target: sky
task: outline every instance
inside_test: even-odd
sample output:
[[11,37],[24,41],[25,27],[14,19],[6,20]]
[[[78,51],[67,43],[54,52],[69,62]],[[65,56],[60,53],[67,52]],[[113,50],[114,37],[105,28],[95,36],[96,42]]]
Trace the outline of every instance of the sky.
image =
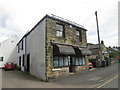
[[98,43],[97,34],[97,29],[96,22],[95,11],[97,11],[98,15],[99,26],[100,34],[100,40],[103,40],[106,46],[118,46],[118,4],[119,0],[0,0],[0,42],[1,42],[15,35],[22,37],[25,33],[31,30],[37,23],[39,21],[47,14],[53,14],[69,20],[77,23],[83,26],[88,30],[87,33],[87,42],[96,44]]

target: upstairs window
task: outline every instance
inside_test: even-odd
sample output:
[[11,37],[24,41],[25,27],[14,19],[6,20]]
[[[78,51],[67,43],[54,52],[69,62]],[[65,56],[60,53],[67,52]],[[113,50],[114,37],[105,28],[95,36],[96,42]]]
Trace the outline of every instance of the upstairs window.
[[20,50],[19,47],[19,43],[17,46],[18,50],[18,54]]
[[56,36],[59,37],[64,37],[64,26],[60,24],[56,24]]
[[25,49],[23,47],[23,39],[18,45],[18,54],[20,51],[21,50]]
[[21,42],[21,50],[23,50],[23,39]]
[[82,43],[82,36],[81,31],[77,30],[76,31],[76,41],[81,41]]

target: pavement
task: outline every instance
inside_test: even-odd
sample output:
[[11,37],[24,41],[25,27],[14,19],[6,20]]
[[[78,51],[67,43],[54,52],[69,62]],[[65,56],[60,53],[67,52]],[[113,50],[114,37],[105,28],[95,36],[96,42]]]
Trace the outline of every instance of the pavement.
[[[2,87],[5,88],[95,88],[99,86],[97,85],[101,85],[101,83],[108,79],[112,77],[113,74],[114,77],[114,74],[118,73],[118,65],[119,64],[115,63],[111,65],[110,66],[96,69],[95,68],[89,71],[89,72],[73,74],[55,79],[50,82],[45,82],[41,81],[38,79],[26,73],[24,73],[20,71],[4,71],[3,69],[2,76]],[[115,81],[113,81],[113,83],[116,82],[117,83],[115,78]],[[115,86],[116,88],[118,87],[116,86]],[[110,75],[111,77],[109,77]]]

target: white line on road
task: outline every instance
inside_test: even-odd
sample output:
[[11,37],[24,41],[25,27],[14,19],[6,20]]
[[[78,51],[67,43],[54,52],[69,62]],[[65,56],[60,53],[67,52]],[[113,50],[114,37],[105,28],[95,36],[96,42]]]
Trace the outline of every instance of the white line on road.
[[118,75],[115,76],[106,82],[96,88],[100,88],[106,84],[110,82],[114,79],[118,77]]

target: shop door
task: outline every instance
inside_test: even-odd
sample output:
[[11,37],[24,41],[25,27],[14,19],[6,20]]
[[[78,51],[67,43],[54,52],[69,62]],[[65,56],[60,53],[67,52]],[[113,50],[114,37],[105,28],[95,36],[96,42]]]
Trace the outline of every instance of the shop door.
[[71,55],[70,57],[69,60],[70,58],[69,63],[69,72],[72,73],[70,72],[75,72],[75,68],[74,59]]

